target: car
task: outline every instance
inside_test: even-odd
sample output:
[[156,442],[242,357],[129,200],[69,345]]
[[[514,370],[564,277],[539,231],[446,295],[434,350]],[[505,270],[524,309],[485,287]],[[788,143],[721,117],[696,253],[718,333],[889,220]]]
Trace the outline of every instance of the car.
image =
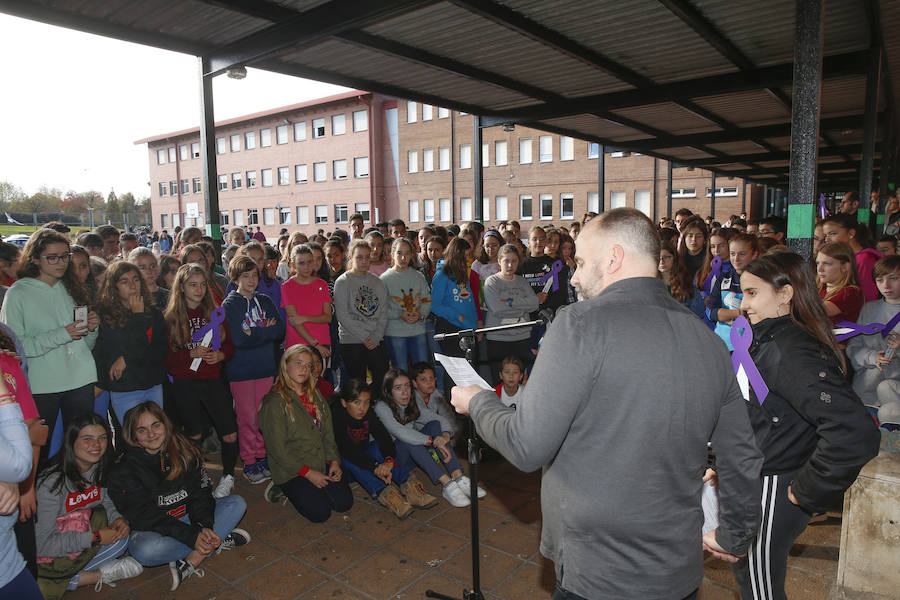
[[22,248],[25,246],[31,235],[23,234],[14,234],[3,238],[3,241],[16,245]]

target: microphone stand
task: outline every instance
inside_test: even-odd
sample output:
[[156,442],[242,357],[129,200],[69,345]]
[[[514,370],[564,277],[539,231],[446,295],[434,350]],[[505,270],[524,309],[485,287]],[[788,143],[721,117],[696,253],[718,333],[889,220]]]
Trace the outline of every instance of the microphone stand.
[[[485,600],[480,587],[480,557],[478,517],[478,465],[480,461],[480,440],[475,429],[474,423],[469,415],[466,425],[468,459],[470,466],[470,498],[472,562],[472,589],[464,590],[462,596],[463,600]],[[435,342],[458,337],[460,349],[464,351],[466,360],[477,372],[476,341],[476,336],[481,334],[544,325],[549,321],[542,319],[531,321],[479,329],[467,329],[452,333],[434,335]],[[425,593],[426,597],[444,600],[458,600],[454,597],[442,594],[428,588]]]

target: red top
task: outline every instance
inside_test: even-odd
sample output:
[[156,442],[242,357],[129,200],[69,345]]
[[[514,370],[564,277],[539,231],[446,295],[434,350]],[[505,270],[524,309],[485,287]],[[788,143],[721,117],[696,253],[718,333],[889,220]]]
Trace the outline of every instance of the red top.
[[27,382],[27,378],[21,368],[19,361],[15,358],[6,354],[0,354],[0,370],[2,370],[4,382],[10,393],[14,394],[16,400],[20,407],[24,420],[39,418],[39,414]]
[[[831,297],[827,299],[840,309],[840,313],[831,317],[832,324],[836,324],[842,321],[848,321],[855,322],[858,318],[860,312],[865,300],[863,293],[859,287],[847,285],[841,289]],[[827,292],[827,287],[823,286],[819,291],[820,296],[824,299]]]
[[319,377],[316,383],[317,388],[323,396],[323,397],[327,399],[334,393],[334,389],[332,385],[326,380],[321,377]]
[[[170,346],[165,362],[167,372],[175,379],[211,379],[218,378],[224,363],[230,360],[234,356],[235,348],[232,341],[227,333],[227,327],[220,327],[220,334],[222,345],[220,349],[224,354],[224,361],[211,365],[202,360],[197,371],[192,371],[190,367],[193,360],[190,356],[190,350],[200,344],[191,342],[182,348],[175,350]],[[191,335],[209,322],[201,306],[188,311]]]

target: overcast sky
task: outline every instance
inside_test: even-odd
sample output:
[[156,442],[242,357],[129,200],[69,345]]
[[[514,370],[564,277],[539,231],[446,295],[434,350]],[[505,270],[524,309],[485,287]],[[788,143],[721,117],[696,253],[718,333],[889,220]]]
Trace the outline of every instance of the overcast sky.
[[[0,14],[0,51],[7,74],[0,93],[0,181],[6,180],[33,194],[42,185],[77,191],[97,190],[107,195],[112,188],[118,193],[131,192],[136,196],[148,196],[149,163],[146,144],[134,146],[134,141],[157,134],[195,127],[200,125],[198,58],[92,35]],[[215,118],[219,120],[339,93],[347,88],[249,69],[248,77],[240,82],[221,75],[214,80]]]

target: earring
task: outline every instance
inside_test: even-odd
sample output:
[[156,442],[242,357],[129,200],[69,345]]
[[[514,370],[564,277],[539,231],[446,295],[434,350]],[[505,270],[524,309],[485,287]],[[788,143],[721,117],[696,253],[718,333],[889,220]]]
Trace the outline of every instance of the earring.
[[[779,304],[776,308],[776,316],[778,317],[785,316],[781,314],[781,307],[788,303],[785,303],[784,302]],[[788,314],[787,312],[784,314]]]

